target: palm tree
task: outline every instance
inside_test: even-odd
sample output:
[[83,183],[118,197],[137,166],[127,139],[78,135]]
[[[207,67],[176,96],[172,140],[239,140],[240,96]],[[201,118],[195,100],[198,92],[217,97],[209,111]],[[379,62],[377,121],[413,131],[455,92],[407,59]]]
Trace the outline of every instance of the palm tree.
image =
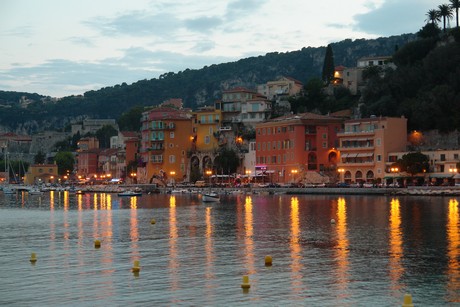
[[455,10],[456,18],[456,26],[458,29],[459,25],[459,13],[458,13],[460,6],[460,0],[450,0],[450,5],[451,10]]
[[439,22],[441,20],[440,18],[439,11],[438,11],[434,9],[430,9],[426,14],[427,18],[426,20],[427,22],[431,22],[434,26],[435,22]]
[[438,6],[438,10],[439,14],[443,19],[443,30],[445,33],[446,29],[446,20],[452,19],[453,15],[451,8],[447,4],[443,4]]

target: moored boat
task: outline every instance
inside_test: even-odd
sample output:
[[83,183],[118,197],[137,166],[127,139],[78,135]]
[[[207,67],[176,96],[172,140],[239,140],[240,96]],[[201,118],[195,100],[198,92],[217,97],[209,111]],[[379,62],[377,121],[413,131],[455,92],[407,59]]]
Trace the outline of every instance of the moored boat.
[[202,196],[202,201],[205,202],[219,202],[220,200],[220,198],[218,194],[213,192],[209,192],[211,193],[204,193]]
[[123,197],[127,197],[142,196],[142,192],[136,192],[131,190],[127,190],[129,191],[120,192],[116,195]]

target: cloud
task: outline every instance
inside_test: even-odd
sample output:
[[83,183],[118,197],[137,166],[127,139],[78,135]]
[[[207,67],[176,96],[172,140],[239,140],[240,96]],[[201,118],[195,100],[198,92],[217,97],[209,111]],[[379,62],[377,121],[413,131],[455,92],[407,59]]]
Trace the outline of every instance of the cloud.
[[[123,50],[123,56],[116,58],[107,58],[98,62],[78,61],[73,61],[61,59],[53,59],[34,66],[15,66],[6,70],[0,70],[0,88],[4,90],[23,91],[26,87],[28,92],[36,92],[40,94],[60,97],[73,94],[77,95],[89,90],[96,90],[106,86],[111,86],[125,82],[132,83],[139,80],[156,78],[164,72],[176,72],[182,70],[186,67],[192,69],[198,69],[216,63],[234,60],[229,58],[198,55],[183,55],[179,53],[167,51],[151,51],[144,48],[136,47]],[[45,87],[47,92],[42,92]]]
[[71,37],[67,39],[67,40],[75,44],[80,45],[87,47],[95,47],[95,45],[93,42],[93,40],[85,37]]
[[146,11],[133,11],[111,18],[103,17],[98,17],[84,22],[84,24],[92,28],[106,36],[120,35],[133,36],[153,36],[166,37],[172,34],[183,26],[183,22],[179,20],[173,15],[169,13],[152,14]]
[[404,33],[415,33],[423,27],[426,13],[429,9],[436,7],[433,0],[406,0],[402,1],[398,0],[387,0],[379,7],[364,14],[355,15],[355,30],[362,31],[366,33],[384,36],[397,35]]
[[34,36],[35,32],[32,26],[24,25],[22,26],[16,27],[9,30],[3,31],[1,33],[2,36],[6,36],[19,37],[29,38]]
[[201,32],[209,32],[223,23],[223,19],[216,17],[198,17],[200,18],[190,19],[185,21],[185,24],[188,29],[192,31]]

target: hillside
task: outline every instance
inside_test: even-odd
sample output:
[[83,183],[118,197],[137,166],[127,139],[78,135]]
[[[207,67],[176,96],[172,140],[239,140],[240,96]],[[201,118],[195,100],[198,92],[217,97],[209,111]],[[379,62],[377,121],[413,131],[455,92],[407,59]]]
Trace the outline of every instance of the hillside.
[[[4,130],[32,133],[45,129],[60,129],[73,120],[85,117],[100,118],[117,118],[124,112],[135,106],[147,106],[156,105],[170,98],[182,98],[186,107],[195,108],[200,105],[211,104],[217,99],[221,99],[221,91],[237,86],[243,86],[251,88],[284,75],[305,82],[311,78],[321,76],[326,47],[313,48],[309,47],[296,51],[283,53],[273,52],[262,56],[246,58],[235,62],[211,65],[197,70],[186,69],[177,73],[173,72],[166,73],[157,78],[146,80],[141,80],[130,85],[125,83],[92,91],[85,92],[82,96],[69,96],[57,101],[34,94],[7,92],[0,91],[0,122]],[[357,59],[366,56],[392,55],[396,47],[400,47],[415,39],[415,35],[411,34],[374,39],[346,40],[332,44],[335,65],[355,66]],[[34,101],[25,107],[18,104],[18,96],[24,96]]]

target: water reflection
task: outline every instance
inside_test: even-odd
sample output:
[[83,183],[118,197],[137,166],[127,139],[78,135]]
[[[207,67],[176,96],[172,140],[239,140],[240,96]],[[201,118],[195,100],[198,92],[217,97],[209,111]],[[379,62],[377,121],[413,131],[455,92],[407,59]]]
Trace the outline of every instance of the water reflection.
[[245,262],[246,264],[247,274],[251,274],[255,273],[254,262],[254,246],[253,237],[254,233],[253,224],[253,207],[252,200],[251,196],[246,196],[244,206],[244,226],[245,232],[244,241],[246,261]]
[[448,262],[447,273],[449,277],[447,285],[448,298],[446,299],[450,302],[454,302],[459,303],[460,301],[460,237],[459,214],[458,201],[454,199],[450,199],[449,204],[448,215],[446,229],[447,227],[447,235],[448,251],[447,249]]
[[336,226],[337,246],[336,250],[337,268],[337,282],[340,290],[342,290],[344,294],[347,287],[349,278],[348,274],[349,270],[349,262],[348,258],[349,248],[349,243],[347,235],[347,217],[346,202],[344,198],[338,198],[337,203],[337,217]]
[[169,256],[169,272],[171,283],[171,290],[179,290],[179,278],[178,274],[179,268],[179,259],[177,247],[178,241],[178,236],[176,204],[176,197],[172,194],[169,199],[169,227],[170,231],[169,238],[169,247],[170,251]]
[[389,263],[390,277],[393,290],[400,290],[401,288],[400,280],[404,272],[404,269],[401,263],[402,258],[403,254],[403,243],[401,225],[400,203],[399,199],[392,199],[390,203],[389,230]]
[[300,295],[303,290],[302,283],[302,250],[300,242],[300,233],[299,210],[299,201],[297,197],[291,197],[290,205],[291,209],[290,218],[291,222],[290,229],[290,240],[291,262],[292,289],[295,294]]

